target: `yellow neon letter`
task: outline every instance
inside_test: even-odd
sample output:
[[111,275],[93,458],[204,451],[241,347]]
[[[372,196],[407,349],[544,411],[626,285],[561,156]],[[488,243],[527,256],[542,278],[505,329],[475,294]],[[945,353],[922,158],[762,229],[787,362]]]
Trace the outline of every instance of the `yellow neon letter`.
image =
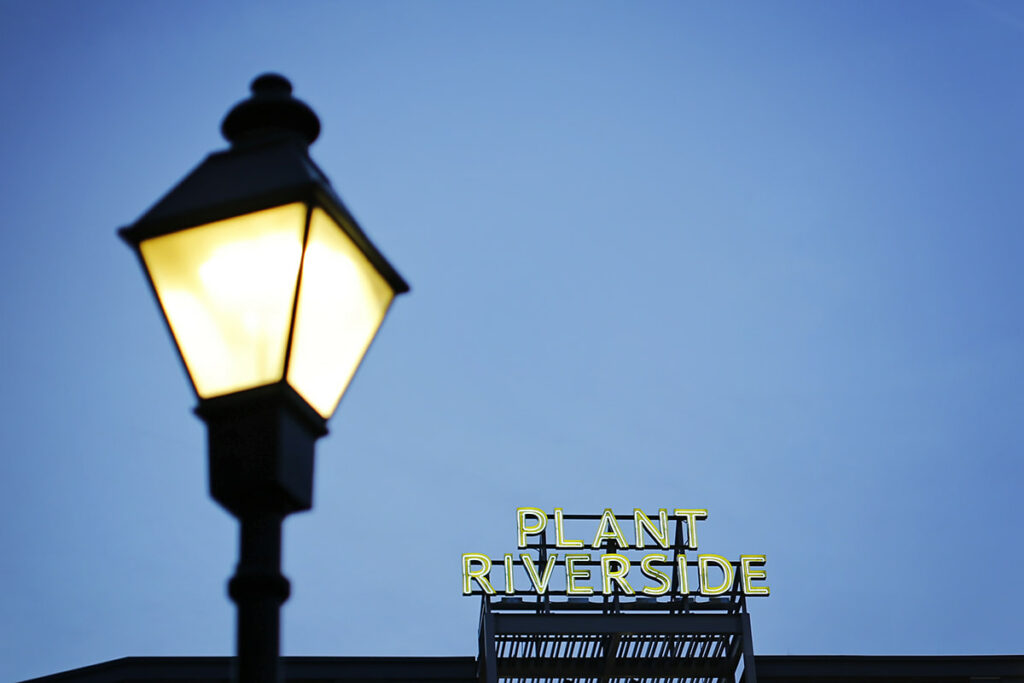
[[690,549],[696,549],[698,545],[697,540],[696,519],[706,519],[708,515],[707,509],[674,509],[674,515],[686,518],[688,529],[688,542],[686,547]]
[[538,594],[542,594],[546,592],[557,560],[557,554],[553,554],[548,558],[543,577],[538,576],[537,570],[534,564],[532,556],[528,554],[521,554],[521,558],[524,564],[526,570]]
[[758,586],[751,586],[751,580],[756,579],[766,579],[766,571],[762,569],[752,569],[751,565],[763,566],[766,562],[766,555],[741,555],[740,558],[742,579],[743,583],[743,591],[745,595],[770,595],[770,589],[768,585]]
[[641,590],[644,594],[654,596],[663,595],[669,591],[670,587],[670,579],[668,575],[651,565],[656,561],[662,563],[667,562],[667,555],[657,553],[653,553],[644,556],[641,561],[641,569],[643,574],[660,582],[660,586],[656,587],[645,587]]
[[514,594],[515,590],[514,588],[513,567],[513,555],[506,553],[504,556],[504,562],[506,582],[505,583],[505,594]]
[[[526,536],[540,533],[545,529],[547,522],[547,516],[545,512],[537,508],[527,507],[517,508],[518,548],[526,548]],[[536,517],[536,524],[527,526],[526,521],[527,514]]]
[[[731,588],[734,577],[733,567],[727,559],[721,556],[713,554],[700,554],[698,558],[699,571],[700,593],[703,595],[719,595],[727,592]],[[709,586],[708,575],[708,563],[716,563],[722,570],[724,575],[722,585],[714,587]]]
[[685,554],[679,554],[677,561],[677,569],[680,591],[681,594],[686,595],[689,593],[688,585],[687,564],[687,559]]
[[590,569],[577,568],[574,566],[576,561],[590,561],[591,557],[589,554],[566,554],[565,559],[567,595],[593,595],[593,588],[589,586],[577,586],[575,582],[578,579],[586,579],[590,578]]
[[565,539],[564,532],[564,527],[563,510],[560,508],[554,508],[556,548],[582,548],[584,544],[582,540]]
[[[630,568],[630,562],[627,557],[613,553],[608,553],[601,556],[602,580],[603,594],[612,594],[611,584],[613,580],[617,583],[624,593],[628,595],[633,595],[636,593],[626,580],[626,576]],[[619,565],[618,570],[612,570],[610,566],[613,562]]]
[[[487,576],[491,568],[491,559],[485,555],[477,553],[466,553],[462,555],[463,565],[463,594],[471,594],[471,579],[475,579],[485,594],[494,594],[495,590],[488,579]],[[471,562],[479,562],[481,566],[476,570],[471,569]]]
[[591,547],[595,549],[600,549],[602,540],[609,539],[615,539],[620,548],[628,548],[629,546],[617,521],[611,509],[605,509],[600,520],[597,532]]
[[660,528],[660,531],[654,527],[653,523],[647,515],[639,509],[634,509],[634,516],[636,543],[636,548],[641,549],[645,548],[643,532],[645,528],[661,548],[669,548],[669,529],[666,509],[660,508],[658,512]]

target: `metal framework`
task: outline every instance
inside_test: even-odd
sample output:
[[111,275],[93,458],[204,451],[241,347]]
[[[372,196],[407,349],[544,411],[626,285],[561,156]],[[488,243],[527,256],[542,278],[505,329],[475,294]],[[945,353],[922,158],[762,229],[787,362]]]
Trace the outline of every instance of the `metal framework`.
[[[526,590],[507,590],[505,595],[489,595],[475,589],[482,597],[479,637],[479,681],[483,683],[673,683],[740,681],[756,683],[750,621],[740,583],[739,563],[734,563],[734,580],[728,591],[715,597],[700,597],[681,590],[679,576],[673,573],[670,589],[660,596],[626,595],[613,583],[614,593],[585,596],[569,595],[565,588],[549,588],[541,595]],[[684,519],[673,516],[672,567],[690,546]],[[544,533],[527,547],[542,567],[547,563],[548,551],[557,548]],[[600,515],[565,515],[564,520],[600,520]],[[617,548],[611,542],[605,546],[609,552],[643,552]],[[578,563],[578,566],[600,566],[598,561]],[[632,519],[632,515],[616,515],[616,519]],[[685,558],[689,567],[698,563]],[[522,559],[512,563],[522,568]]]

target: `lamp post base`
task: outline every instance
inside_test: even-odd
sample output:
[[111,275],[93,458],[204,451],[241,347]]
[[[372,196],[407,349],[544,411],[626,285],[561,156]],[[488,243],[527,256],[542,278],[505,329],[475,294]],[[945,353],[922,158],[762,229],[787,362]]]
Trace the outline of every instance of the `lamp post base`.
[[315,441],[327,433],[326,422],[287,384],[279,383],[201,401],[196,412],[208,426],[210,495],[237,518],[278,513],[282,516],[312,508],[314,451]]

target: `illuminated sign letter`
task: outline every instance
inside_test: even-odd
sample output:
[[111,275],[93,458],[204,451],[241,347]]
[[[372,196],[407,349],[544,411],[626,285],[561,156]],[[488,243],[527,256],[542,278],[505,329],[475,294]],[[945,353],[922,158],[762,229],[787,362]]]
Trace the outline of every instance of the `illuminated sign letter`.
[[[626,580],[626,576],[630,568],[630,560],[624,556],[613,553],[607,553],[601,556],[602,580],[602,589],[604,594],[612,594],[611,584],[613,580],[617,583],[622,591],[628,595],[633,595],[636,593]],[[618,564],[618,569],[614,570],[610,567],[614,563]]]
[[644,575],[659,581],[660,585],[656,587],[643,587],[642,592],[647,595],[657,596],[666,594],[670,587],[670,579],[668,575],[656,568],[652,566],[653,562],[667,563],[667,555],[656,553],[652,553],[643,557],[641,561],[641,569]]
[[688,542],[687,547],[691,549],[696,549],[698,545],[697,540],[696,519],[706,519],[708,515],[707,509],[674,509],[674,515],[685,517],[688,527]]
[[[483,591],[487,594],[494,594],[495,590],[488,579],[487,576],[491,568],[491,559],[485,555],[477,553],[466,553],[462,555],[463,563],[463,594],[471,594],[471,579],[475,579]],[[474,570],[470,567],[473,562],[477,562],[481,565],[479,569]]]
[[533,559],[529,554],[520,554],[525,568],[538,594],[544,594],[547,590],[557,559],[557,554],[553,554],[548,558],[543,577],[538,576],[537,570],[534,564]]
[[605,509],[600,520],[597,532],[591,547],[595,549],[600,549],[602,542],[606,539],[615,539],[620,548],[629,548],[628,544],[618,523],[611,509]]
[[[545,529],[547,522],[547,516],[545,512],[537,508],[527,507],[522,508],[517,508],[518,548],[523,548],[527,547],[526,540],[526,535],[532,535],[541,533]],[[526,521],[527,515],[534,517],[537,523],[533,525],[527,525]]]
[[513,555],[506,553],[504,556],[505,578],[506,576],[505,585],[505,593],[511,595],[515,592],[514,586],[513,567]]
[[578,579],[588,579],[590,576],[590,569],[575,568],[575,562],[580,561],[590,561],[591,557],[589,554],[568,554],[564,557],[566,572],[566,583],[567,587],[566,592],[567,595],[593,595],[593,588],[589,586],[577,586],[575,582]]
[[560,508],[554,508],[556,548],[582,548],[584,544],[582,540],[565,539],[564,530],[563,510]]
[[770,589],[768,585],[758,586],[751,585],[751,580],[756,579],[766,579],[766,571],[762,569],[752,569],[751,565],[763,566],[766,562],[766,556],[762,555],[741,555],[740,558],[743,587],[743,593],[746,595],[770,595]]
[[[699,571],[700,591],[702,595],[719,595],[727,592],[732,585],[734,577],[733,567],[727,559],[721,556],[713,554],[700,554],[698,558]],[[708,573],[708,563],[717,564],[722,570],[724,575],[722,584],[715,587],[709,586]]]
[[658,511],[660,530],[655,528],[654,524],[646,514],[639,509],[634,509],[634,516],[636,543],[636,549],[644,549],[644,529],[646,529],[661,548],[669,548],[669,532],[667,514],[667,510],[663,508]]

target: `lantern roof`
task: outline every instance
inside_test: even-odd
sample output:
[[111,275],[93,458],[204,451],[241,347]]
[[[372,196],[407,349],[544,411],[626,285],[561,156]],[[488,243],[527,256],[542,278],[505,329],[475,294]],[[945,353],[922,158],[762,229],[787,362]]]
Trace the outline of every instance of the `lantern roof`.
[[222,133],[233,144],[228,149],[212,153],[132,224],[119,230],[120,236],[135,248],[144,240],[220,220],[296,201],[319,205],[327,211],[352,239],[398,294],[409,290],[408,285],[367,237],[331,185],[328,179],[308,155],[308,146],[319,135],[320,125],[315,114],[306,104],[291,96],[291,84],[277,74],[266,74],[255,79],[251,86],[252,96],[236,105],[223,120]]

